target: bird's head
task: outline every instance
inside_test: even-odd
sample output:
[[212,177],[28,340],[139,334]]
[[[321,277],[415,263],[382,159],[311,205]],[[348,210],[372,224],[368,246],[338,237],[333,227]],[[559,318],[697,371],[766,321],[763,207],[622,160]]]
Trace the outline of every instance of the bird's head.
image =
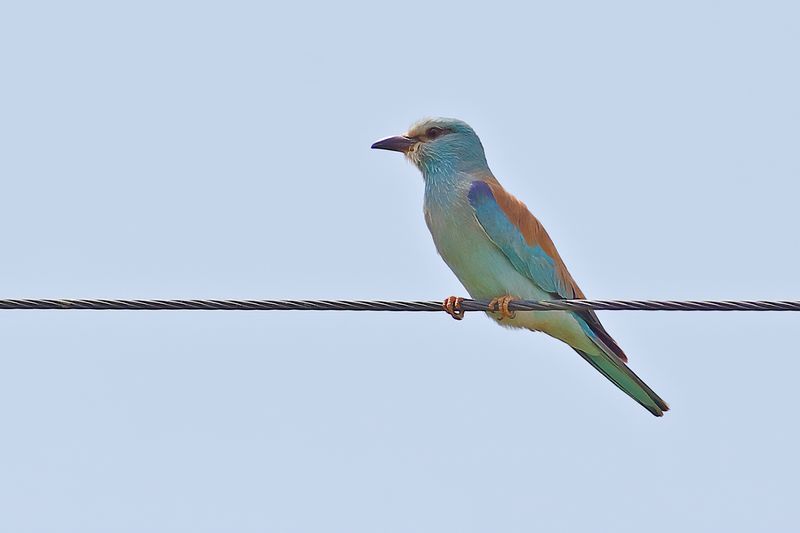
[[433,118],[422,120],[414,124],[405,134],[386,138],[373,143],[372,148],[403,152],[426,176],[440,172],[467,171],[483,169],[487,167],[484,150],[479,138],[472,128],[463,121],[449,118]]

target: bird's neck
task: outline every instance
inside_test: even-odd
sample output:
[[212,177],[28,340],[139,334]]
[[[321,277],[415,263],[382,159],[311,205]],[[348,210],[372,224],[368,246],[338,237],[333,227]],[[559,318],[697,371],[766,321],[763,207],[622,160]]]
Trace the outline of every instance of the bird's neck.
[[464,167],[445,165],[432,165],[420,167],[425,184],[425,197],[426,203],[434,203],[445,207],[464,198],[472,183],[477,180],[496,181],[489,168],[485,164]]

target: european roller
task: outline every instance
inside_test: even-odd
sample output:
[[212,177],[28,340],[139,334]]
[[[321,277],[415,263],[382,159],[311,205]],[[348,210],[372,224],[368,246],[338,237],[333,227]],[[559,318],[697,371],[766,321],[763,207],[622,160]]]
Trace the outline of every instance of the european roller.
[[[473,298],[491,300],[487,313],[501,325],[543,332],[566,343],[599,372],[655,416],[662,416],[669,406],[626,365],[627,356],[602,325],[594,311],[509,311],[509,303],[515,299],[540,300],[586,298],[573,279],[544,228],[522,203],[504,189],[489,168],[480,139],[468,124],[457,119],[435,118],[417,122],[406,134],[385,138],[373,144],[372,148],[401,152],[421,171],[424,181],[424,216],[438,252]],[[449,297],[442,305],[453,318],[462,319],[461,298]]]

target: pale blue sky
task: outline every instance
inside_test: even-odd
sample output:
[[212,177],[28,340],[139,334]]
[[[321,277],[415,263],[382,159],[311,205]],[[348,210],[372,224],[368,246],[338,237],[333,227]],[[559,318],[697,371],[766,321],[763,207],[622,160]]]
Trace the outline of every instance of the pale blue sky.
[[[428,115],[454,116],[470,122],[482,137],[494,173],[541,218],[586,294],[600,298],[800,298],[797,199],[800,192],[800,9],[795,2],[624,2],[448,3],[380,2],[283,5],[162,1],[158,2],[6,2],[0,10],[0,153],[3,297],[314,298],[438,299],[464,291],[436,254],[421,214],[422,181],[399,155],[369,150],[370,143]],[[44,312],[0,311],[0,532],[271,532],[790,531],[798,524],[798,314],[602,312],[601,319],[630,356],[631,365],[674,409],[656,420],[597,374],[564,345],[538,334],[506,331],[475,313],[459,324],[443,314]]]

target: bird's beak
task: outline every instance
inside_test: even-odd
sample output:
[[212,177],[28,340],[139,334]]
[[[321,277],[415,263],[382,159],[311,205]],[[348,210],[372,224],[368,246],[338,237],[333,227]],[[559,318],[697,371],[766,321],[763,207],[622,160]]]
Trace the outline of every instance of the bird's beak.
[[406,136],[395,136],[382,139],[372,144],[371,149],[380,149],[407,153],[412,146],[416,143],[416,140]]

